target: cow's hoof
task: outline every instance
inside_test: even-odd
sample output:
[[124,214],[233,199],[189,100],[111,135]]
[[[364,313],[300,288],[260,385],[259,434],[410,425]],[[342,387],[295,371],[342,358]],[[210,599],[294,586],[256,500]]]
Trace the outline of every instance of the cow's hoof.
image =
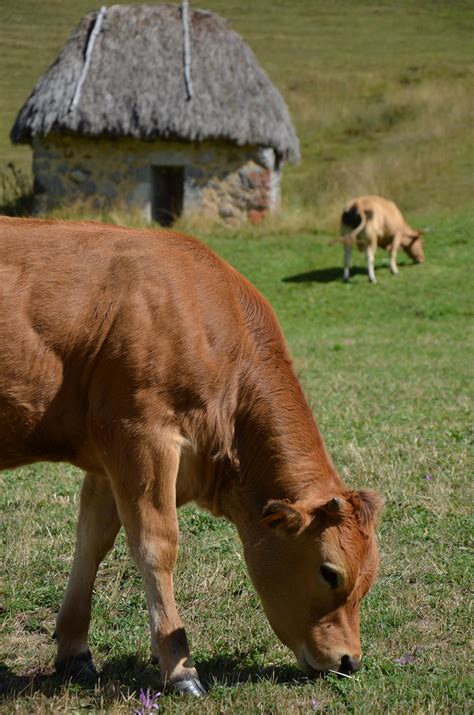
[[55,663],[55,667],[56,673],[65,679],[70,679],[80,683],[91,683],[97,679],[98,674],[93,663],[90,651],[86,651],[85,653],[75,656],[69,658]]
[[196,697],[203,697],[207,694],[204,688],[198,678],[190,678],[188,679],[172,681],[169,686],[169,691],[172,693],[176,693],[186,695],[190,695]]

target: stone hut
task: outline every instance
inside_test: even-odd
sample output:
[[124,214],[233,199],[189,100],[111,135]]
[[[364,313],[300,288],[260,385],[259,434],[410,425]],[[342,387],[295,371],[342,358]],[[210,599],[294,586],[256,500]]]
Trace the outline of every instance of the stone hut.
[[105,208],[116,206],[139,211],[144,217],[168,225],[179,214],[195,210],[209,212],[234,223],[246,218],[256,222],[279,205],[281,163],[299,160],[299,147],[286,104],[246,44],[225,20],[213,13],[189,9],[186,1],[180,5],[117,5],[88,13],[81,21],[53,64],[39,81],[19,113],[10,135],[13,142],[32,144],[36,211],[85,199]]

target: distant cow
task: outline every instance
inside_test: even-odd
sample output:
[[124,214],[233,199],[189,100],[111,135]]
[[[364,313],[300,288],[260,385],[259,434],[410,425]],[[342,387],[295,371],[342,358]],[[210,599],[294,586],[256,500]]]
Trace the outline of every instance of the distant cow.
[[93,678],[95,672],[87,642],[93,584],[98,567],[123,525],[133,557],[143,576],[150,616],[152,657],[160,663],[162,679],[176,691],[203,694],[173,595],[173,574],[178,548],[177,507],[192,500],[215,515],[227,517],[239,530],[250,575],[272,626],[279,638],[293,650],[301,667],[308,672],[334,670],[349,674],[360,668],[359,608],[377,573],[378,555],[374,529],[382,499],[371,491],[353,491],[344,486],[332,464],[291,365],[285,342],[270,305],[247,280],[195,239],[167,231],[135,230],[98,224],[2,218],[0,222],[0,469],[42,460],[71,462],[86,472],[81,498],[74,562],[56,626],[57,670]]
[[421,264],[424,260],[423,241],[421,237],[424,232],[410,227],[405,221],[400,211],[394,202],[378,196],[363,196],[349,201],[344,208],[341,219],[341,239],[344,244],[344,268],[343,281],[348,282],[352,255],[352,248],[355,242],[360,250],[366,249],[369,280],[373,283],[377,283],[374,270],[374,262],[377,246],[388,249],[390,256],[390,269],[393,274],[398,274],[396,258],[398,250],[401,246],[414,262]]

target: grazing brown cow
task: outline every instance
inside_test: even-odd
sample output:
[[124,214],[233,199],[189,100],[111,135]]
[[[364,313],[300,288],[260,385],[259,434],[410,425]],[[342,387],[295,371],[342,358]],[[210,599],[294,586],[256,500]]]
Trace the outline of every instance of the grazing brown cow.
[[85,470],[73,567],[56,626],[58,670],[91,676],[95,673],[87,643],[92,590],[97,568],[123,525],[131,552],[143,576],[150,613],[152,657],[160,662],[162,678],[177,691],[203,694],[174,601],[172,576],[178,549],[177,507],[192,500],[217,516],[228,517],[238,528],[250,574],[273,629],[308,672],[334,670],[350,673],[358,669],[360,657],[359,609],[377,573],[378,557],[374,528],[381,501],[373,492],[348,490],[342,483],[325,450],[322,439],[294,373],[284,339],[269,305],[249,282],[195,239],[166,231],[140,231],[92,223],[74,223],[0,218],[0,468],[10,468],[40,460],[67,461]]
[[377,245],[390,251],[390,269],[394,275],[398,274],[396,258],[398,250],[401,246],[414,262],[419,263],[424,262],[423,241],[421,237],[424,231],[411,228],[405,221],[400,211],[394,202],[378,196],[362,196],[347,203],[343,210],[341,221],[341,234],[344,245],[344,270],[343,279],[346,283],[349,279],[352,254],[352,247],[355,242],[360,250],[366,249],[369,280],[373,283],[377,282],[374,270],[374,262]]

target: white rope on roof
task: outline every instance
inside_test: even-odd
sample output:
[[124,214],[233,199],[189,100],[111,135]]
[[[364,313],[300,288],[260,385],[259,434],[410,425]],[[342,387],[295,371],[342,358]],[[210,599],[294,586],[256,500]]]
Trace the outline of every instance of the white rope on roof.
[[189,4],[188,0],[183,0],[181,7],[181,13],[183,33],[183,51],[184,77],[186,86],[187,98],[188,102],[193,97],[193,88],[190,69],[190,46],[189,31],[188,8]]
[[95,41],[100,31],[102,23],[105,17],[107,9],[105,6],[102,6],[96,18],[95,23],[87,44],[84,64],[78,81],[72,102],[70,107],[70,111],[76,109],[79,103],[83,84],[87,74],[91,60],[92,53]]

